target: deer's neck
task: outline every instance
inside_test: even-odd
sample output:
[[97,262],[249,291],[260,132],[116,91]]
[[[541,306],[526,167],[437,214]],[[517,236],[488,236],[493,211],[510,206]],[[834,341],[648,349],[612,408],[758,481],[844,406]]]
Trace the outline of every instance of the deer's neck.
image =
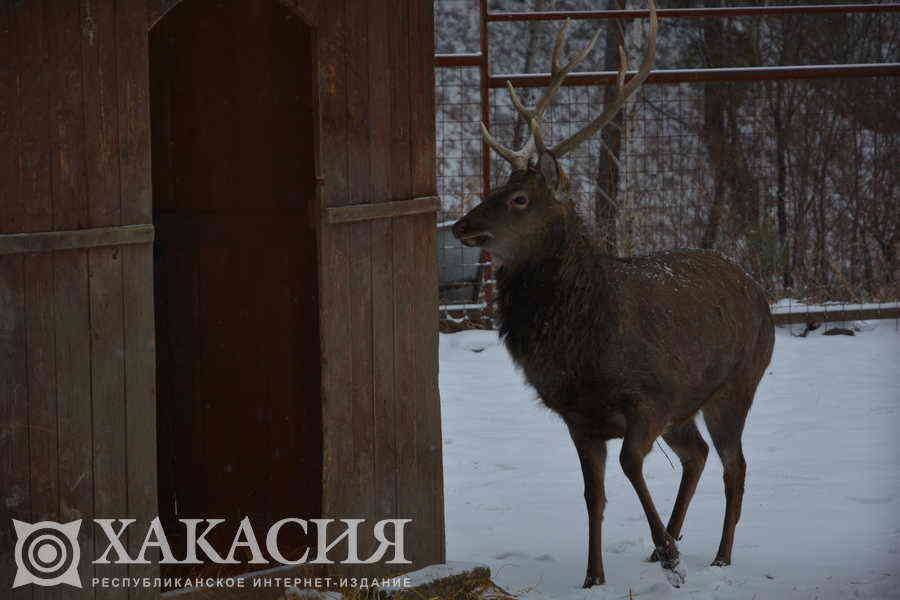
[[532,247],[527,259],[509,263],[500,268],[496,276],[498,286],[497,305],[501,337],[506,338],[508,346],[523,343],[526,337],[538,327],[554,319],[553,312],[568,304],[567,297],[574,291],[573,284],[586,263],[597,265],[600,260],[599,250],[590,240],[586,229],[578,216],[571,214],[549,224],[547,229]]

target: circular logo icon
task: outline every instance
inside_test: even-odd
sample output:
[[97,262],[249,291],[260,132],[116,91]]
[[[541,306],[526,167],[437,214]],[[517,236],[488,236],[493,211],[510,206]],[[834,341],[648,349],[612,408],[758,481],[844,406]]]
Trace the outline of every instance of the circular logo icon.
[[32,524],[13,520],[17,536],[15,555],[17,572],[12,588],[32,584],[46,587],[67,584],[78,588],[82,587],[78,571],[80,556],[80,548],[77,540],[82,520],[62,524],[51,522],[43,522]]

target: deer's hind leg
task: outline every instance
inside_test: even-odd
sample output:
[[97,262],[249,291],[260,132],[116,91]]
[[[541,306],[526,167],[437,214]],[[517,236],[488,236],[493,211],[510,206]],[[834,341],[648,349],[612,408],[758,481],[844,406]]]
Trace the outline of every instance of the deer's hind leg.
[[[688,507],[696,490],[697,486],[705,465],[709,450],[707,443],[703,440],[693,419],[678,427],[671,429],[663,433],[663,437],[679,458],[682,465],[682,476],[677,496],[666,530],[671,537],[676,540],[680,539],[681,531]],[[659,553],[655,550],[649,560],[655,562],[659,560]]]
[[750,393],[736,393],[731,396],[709,404],[703,408],[703,416],[714,445],[723,464],[726,507],[721,540],[717,554],[712,563],[713,567],[731,565],[731,560],[735,528],[740,518],[746,477],[746,463],[742,450],[742,434],[745,422],[754,394]]

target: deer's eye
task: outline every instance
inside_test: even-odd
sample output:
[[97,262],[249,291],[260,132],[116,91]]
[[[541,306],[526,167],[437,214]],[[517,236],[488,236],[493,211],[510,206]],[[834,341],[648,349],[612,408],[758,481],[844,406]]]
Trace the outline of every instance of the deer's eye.
[[512,196],[511,200],[512,204],[518,207],[523,207],[527,206],[529,201],[528,197],[522,194]]

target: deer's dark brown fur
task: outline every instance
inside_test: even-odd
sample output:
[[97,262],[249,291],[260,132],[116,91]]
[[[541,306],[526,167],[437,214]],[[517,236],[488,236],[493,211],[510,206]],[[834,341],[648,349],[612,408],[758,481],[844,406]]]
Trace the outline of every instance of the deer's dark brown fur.
[[[773,326],[764,292],[742,269],[713,251],[679,250],[647,256],[622,259],[604,255],[592,241],[569,202],[557,200],[558,168],[549,152],[540,157],[541,168],[514,172],[505,186],[495,191],[455,225],[454,233],[466,243],[480,245],[493,252],[500,267],[497,273],[500,333],[510,353],[546,406],[558,413],[567,424],[581,461],[590,526],[586,587],[604,582],[600,532],[605,502],[603,482],[607,439],[624,438],[619,461],[644,507],[656,549],[654,557],[661,560],[675,586],[683,580],[676,544],[685,515],[709,451],[693,420],[701,411],[725,469],[726,514],[721,543],[713,565],[730,565],[735,525],[739,520],[746,468],[740,438],[760,378],[769,362],[773,344]],[[682,481],[667,528],[663,526],[642,475],[642,461],[660,435],[677,454],[683,465]]]

